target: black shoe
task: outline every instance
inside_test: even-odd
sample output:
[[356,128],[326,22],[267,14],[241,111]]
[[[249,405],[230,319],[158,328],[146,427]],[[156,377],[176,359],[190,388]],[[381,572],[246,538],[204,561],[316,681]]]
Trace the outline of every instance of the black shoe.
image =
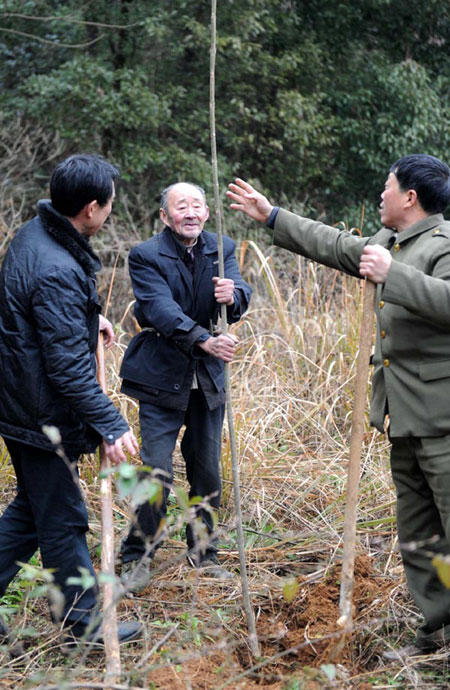
[[[91,631],[88,631],[86,626],[82,624],[75,624],[69,631],[64,640],[70,646],[75,646],[80,644],[97,645],[101,648],[104,644],[102,629],[98,626]],[[119,644],[126,643],[141,638],[143,633],[143,626],[137,621],[129,621],[127,622],[118,623],[117,630]]]
[[199,554],[188,554],[187,557],[188,562],[192,567],[197,568],[200,574],[217,579],[223,579],[225,580],[234,578],[234,574],[221,565],[216,553],[210,552],[200,556],[200,560],[198,563]]
[[151,567],[152,559],[147,557],[143,559],[130,561],[122,564],[121,573],[121,580],[127,592],[136,593],[140,593],[148,587],[153,577],[152,569]]

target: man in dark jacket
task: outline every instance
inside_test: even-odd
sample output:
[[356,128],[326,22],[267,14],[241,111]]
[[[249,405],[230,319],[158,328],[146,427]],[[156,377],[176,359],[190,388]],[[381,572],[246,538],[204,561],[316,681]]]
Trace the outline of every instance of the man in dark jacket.
[[219,469],[224,406],[224,384],[223,363],[232,361],[236,343],[231,335],[212,335],[221,304],[226,304],[229,323],[238,321],[248,306],[251,290],[241,277],[234,254],[235,244],[229,237],[224,238],[224,257],[225,279],[218,278],[218,251],[216,235],[203,229],[209,214],[204,191],[195,185],[179,183],[166,188],[161,197],[160,217],[165,226],[163,232],[131,250],[129,260],[130,273],[136,300],[135,315],[143,330],[130,343],[122,365],[123,391],[139,400],[142,442],[141,459],[164,483],[163,498],[160,504],[145,502],[138,509],[135,523],[122,545],[123,578],[134,591],[144,588],[150,579],[150,562],[156,545],[161,542],[168,495],[173,478],[172,455],[181,426],[187,426],[180,446],[190,487],[189,495],[208,499],[209,505],[200,505],[196,512],[207,536],[201,544],[191,522],[186,526],[190,563],[207,569],[212,576],[226,576],[226,571],[218,565],[213,515],[220,502],[221,486]]
[[[0,518],[0,596],[4,592],[23,562],[27,562],[39,547],[44,568],[54,570],[54,579],[64,596],[63,612],[53,611],[54,620],[60,619],[76,639],[92,633],[93,610],[97,602],[96,586],[85,589],[80,584],[68,584],[69,578],[79,578],[82,568],[95,576],[85,537],[88,526],[88,515],[77,483],[77,461],[80,454],[93,452],[102,442],[107,456],[114,465],[126,459],[123,448],[134,454],[139,449],[132,431],[97,383],[95,357],[99,328],[105,332],[108,346],[113,342],[112,325],[101,316],[96,291],[96,272],[101,266],[88,241],[101,227],[111,211],[117,170],[105,160],[93,155],[74,155],[56,166],[50,182],[51,201],[39,201],[36,217],[22,227],[10,244],[0,272],[0,432],[7,446],[17,478],[17,494]],[[139,624],[133,623],[119,625],[119,640],[133,639],[139,631]],[[45,433],[45,427],[57,428],[65,458],[57,454],[54,443]],[[7,632],[2,621],[0,635]]]
[[450,202],[450,168],[436,157],[423,154],[413,154],[400,159],[392,165],[381,196],[380,215],[384,227],[373,237],[358,237],[272,206],[268,199],[239,178],[227,194],[232,201],[231,208],[239,210],[271,227],[275,244],[360,278],[365,276],[377,285],[377,335],[373,362],[374,368],[370,417],[372,425],[383,432],[388,416],[392,474],[397,492],[397,528],[409,590],[424,618],[424,624],[418,629],[415,643],[399,650],[386,651],[383,656],[391,660],[427,653],[450,641],[450,592],[440,580],[429,553],[450,554],[450,234],[450,223],[444,220],[443,213]]

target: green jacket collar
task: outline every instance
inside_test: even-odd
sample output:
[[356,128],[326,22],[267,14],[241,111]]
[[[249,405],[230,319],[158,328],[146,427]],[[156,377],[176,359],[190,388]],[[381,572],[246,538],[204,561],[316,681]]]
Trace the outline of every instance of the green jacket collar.
[[424,232],[434,228],[442,224],[444,220],[443,214],[432,214],[414,224],[405,230],[402,231],[397,234],[397,242],[400,244]]

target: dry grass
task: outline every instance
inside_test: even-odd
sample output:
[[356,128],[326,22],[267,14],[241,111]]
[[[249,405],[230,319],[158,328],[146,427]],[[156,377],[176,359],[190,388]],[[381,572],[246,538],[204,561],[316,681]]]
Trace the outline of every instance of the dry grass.
[[[269,688],[273,690],[305,688],[436,688],[445,686],[446,659],[412,663],[407,667],[382,665],[380,654],[390,646],[405,642],[417,623],[417,612],[408,599],[396,546],[394,526],[394,498],[388,466],[388,444],[385,438],[367,427],[364,441],[358,522],[355,603],[355,630],[340,656],[336,657],[339,579],[348,452],[361,290],[358,282],[281,251],[263,250],[255,243],[243,243],[241,254],[244,274],[255,289],[250,313],[234,329],[240,340],[239,354],[232,368],[232,390],[239,457],[249,580],[262,649],[261,660],[250,659],[238,577],[225,583],[198,576],[184,564],[183,517],[176,503],[172,504],[170,536],[157,554],[153,584],[140,596],[123,598],[119,605],[121,619],[139,617],[145,625],[146,639],[122,651],[122,687],[169,689]],[[33,625],[39,636],[26,639],[25,654],[11,660],[6,649],[1,658],[0,687],[67,688],[103,687],[104,659],[101,654],[63,656],[59,633],[50,624],[43,599],[33,599],[25,587],[12,619],[18,631]],[[225,429],[223,460],[224,497],[219,519],[224,565],[237,570],[239,562],[235,538],[229,446]],[[121,355],[135,327],[129,311],[107,360],[110,395],[136,428],[137,404],[121,395],[118,371]],[[88,458],[81,467],[91,520],[90,546],[97,566],[101,527],[95,459]],[[0,458],[3,506],[10,499],[14,483],[4,456]],[[117,546],[128,522],[129,506],[116,500]],[[126,306],[130,302],[129,283],[114,285],[112,300]],[[176,456],[176,483],[184,485],[183,462]]]

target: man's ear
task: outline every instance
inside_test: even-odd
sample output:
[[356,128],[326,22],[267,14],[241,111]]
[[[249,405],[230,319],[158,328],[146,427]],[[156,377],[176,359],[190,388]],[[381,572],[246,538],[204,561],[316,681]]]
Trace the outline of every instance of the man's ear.
[[85,213],[87,218],[90,219],[92,218],[94,212],[97,205],[97,202],[98,201],[94,200],[85,205],[84,209],[83,209]]
[[418,198],[416,190],[412,189],[409,189],[407,193],[407,200],[406,205],[407,207],[411,207],[418,203]]
[[205,223],[209,218],[209,214],[210,210],[208,206],[206,204],[206,209],[207,215],[206,213]]
[[159,210],[160,218],[164,225],[168,226],[169,224],[169,219],[165,210],[161,207]]

